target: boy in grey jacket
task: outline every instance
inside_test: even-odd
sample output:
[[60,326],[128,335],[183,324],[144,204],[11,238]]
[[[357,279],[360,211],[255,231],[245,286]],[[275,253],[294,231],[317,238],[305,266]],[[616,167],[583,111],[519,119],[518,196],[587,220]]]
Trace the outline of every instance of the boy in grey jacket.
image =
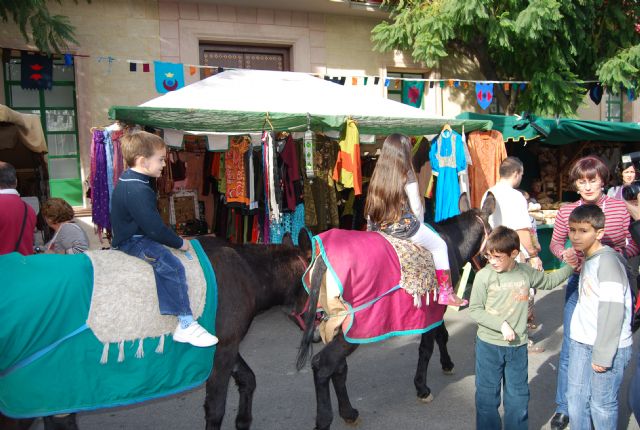
[[574,209],[569,218],[569,235],[573,248],[584,253],[585,259],[580,274],[578,303],[571,320],[568,378],[569,382],[567,395],[571,430],[591,430],[592,423],[596,430],[617,428],[618,394],[625,368],[629,362],[632,353],[631,312],[631,295],[624,260],[611,248],[600,243],[604,233],[605,215],[597,205],[582,205]]

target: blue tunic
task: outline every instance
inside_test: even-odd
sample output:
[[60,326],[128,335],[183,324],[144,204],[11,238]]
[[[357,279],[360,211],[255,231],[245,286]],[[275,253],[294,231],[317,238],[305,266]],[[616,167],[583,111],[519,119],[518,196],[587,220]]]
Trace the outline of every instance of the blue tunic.
[[460,134],[450,130],[443,130],[431,143],[431,147],[429,156],[431,164],[432,173],[437,176],[435,222],[443,220],[459,214],[459,208],[458,204],[460,193],[458,175],[466,170],[467,166],[464,149],[464,143]]

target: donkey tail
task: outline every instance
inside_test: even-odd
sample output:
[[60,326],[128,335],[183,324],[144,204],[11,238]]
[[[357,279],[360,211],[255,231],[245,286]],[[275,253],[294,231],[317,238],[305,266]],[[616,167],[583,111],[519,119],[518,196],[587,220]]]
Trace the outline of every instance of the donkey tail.
[[319,258],[315,263],[311,275],[311,287],[309,293],[310,297],[308,310],[304,317],[305,329],[302,338],[297,357],[296,366],[297,370],[301,370],[305,365],[307,361],[312,354],[312,343],[314,335],[315,325],[315,320],[321,286],[327,267],[323,259]]

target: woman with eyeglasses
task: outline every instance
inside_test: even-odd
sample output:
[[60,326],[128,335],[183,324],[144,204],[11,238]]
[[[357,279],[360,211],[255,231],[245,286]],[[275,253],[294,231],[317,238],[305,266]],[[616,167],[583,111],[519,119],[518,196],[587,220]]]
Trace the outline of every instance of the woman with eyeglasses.
[[584,258],[582,254],[573,249],[568,241],[568,218],[573,209],[584,204],[596,204],[602,209],[605,215],[604,236],[600,242],[613,248],[626,258],[638,255],[639,249],[629,233],[630,215],[624,202],[610,197],[603,193],[603,188],[609,178],[609,170],[602,160],[596,156],[586,156],[576,161],[569,172],[570,183],[574,186],[580,197],[578,201],[562,206],[559,210],[556,218],[549,250],[558,258],[573,265],[577,263],[578,270],[569,278],[567,284],[563,317],[563,339],[558,371],[556,398],[556,411],[551,421],[551,430],[561,430],[566,428],[569,422],[567,396],[570,331],[571,318],[578,299],[578,292],[579,268]]

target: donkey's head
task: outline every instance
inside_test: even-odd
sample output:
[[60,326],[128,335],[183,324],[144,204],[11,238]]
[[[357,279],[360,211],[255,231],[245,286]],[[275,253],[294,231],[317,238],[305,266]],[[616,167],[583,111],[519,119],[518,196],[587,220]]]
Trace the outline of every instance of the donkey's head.
[[281,274],[279,275],[289,288],[286,295],[284,304],[290,306],[294,309],[294,313],[302,314],[308,296],[302,284],[302,277],[308,266],[311,259],[312,250],[311,237],[309,233],[306,229],[302,229],[298,235],[298,246],[294,244],[290,233],[285,234],[282,241],[281,252],[288,256],[287,261],[282,261],[283,264],[278,268],[274,268],[274,270],[280,270]]

